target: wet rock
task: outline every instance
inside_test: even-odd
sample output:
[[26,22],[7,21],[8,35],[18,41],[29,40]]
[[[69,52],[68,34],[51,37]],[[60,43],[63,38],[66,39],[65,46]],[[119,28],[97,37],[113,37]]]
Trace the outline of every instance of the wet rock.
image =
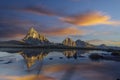
[[99,60],[103,58],[103,56],[99,54],[95,53],[94,53],[90,55],[89,54],[89,58],[92,60]]
[[112,52],[111,55],[116,56],[120,56],[120,52]]

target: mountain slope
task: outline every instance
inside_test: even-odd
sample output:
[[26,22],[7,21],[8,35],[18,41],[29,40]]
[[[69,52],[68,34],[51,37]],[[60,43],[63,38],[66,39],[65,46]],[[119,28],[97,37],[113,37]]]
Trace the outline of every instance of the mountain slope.
[[79,39],[80,40],[76,40],[76,46],[81,47],[94,47],[94,46],[86,42],[82,41]]
[[43,35],[38,33],[34,28],[31,28],[28,32],[24,39],[22,40],[26,43],[31,44],[45,44],[49,43],[48,39]]

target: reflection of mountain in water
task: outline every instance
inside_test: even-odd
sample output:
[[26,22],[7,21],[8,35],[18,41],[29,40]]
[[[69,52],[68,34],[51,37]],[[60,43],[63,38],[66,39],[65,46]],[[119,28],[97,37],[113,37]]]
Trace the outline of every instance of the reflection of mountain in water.
[[42,61],[45,56],[48,56],[46,55],[50,52],[47,51],[39,50],[25,50],[19,53],[23,56],[23,57],[26,63],[27,67],[28,68],[32,67],[37,61]]
[[[21,49],[16,50],[12,49],[14,50],[11,49],[9,50],[4,50],[5,52],[14,53],[18,53],[23,57],[26,64],[27,69],[29,69],[29,70],[34,67],[38,65],[35,65],[44,61],[42,60],[46,57],[45,61],[48,57],[48,60],[52,60],[53,60],[52,63],[48,63],[51,64],[55,63],[54,62],[59,63],[60,61],[62,59],[66,59],[65,58],[69,59],[74,58],[72,59],[77,59],[81,57],[85,57],[81,55],[88,52],[84,50],[51,50],[37,49],[23,49],[19,50]],[[52,52],[60,52],[59,54],[53,54],[47,55]],[[55,60],[52,58],[55,58],[60,59],[60,60],[53,61]],[[62,53],[63,56],[61,56],[61,53]],[[50,61],[48,61],[46,61],[48,62]],[[57,58],[58,57],[60,58]]]
[[[39,62],[43,62],[41,61],[50,53],[48,52],[52,52],[56,50],[42,50],[36,49],[38,50],[31,49],[27,49],[29,50],[24,50],[20,52],[19,52],[23,57],[26,63],[28,69],[29,69],[33,66],[39,61]],[[83,57],[80,55],[86,53],[86,51],[80,50],[79,51],[73,50],[65,50],[63,51],[57,50],[57,52],[62,52],[65,57],[69,59],[70,58],[78,59],[76,58],[81,57]],[[58,55],[58,57],[59,57],[59,56]]]
[[70,58],[76,56],[76,51],[74,50],[72,51],[64,51],[63,54],[68,58]]
[[77,59],[79,57],[84,57],[80,54],[83,54],[89,51],[81,50],[65,50],[67,51],[63,51],[63,54],[68,58],[72,58]]

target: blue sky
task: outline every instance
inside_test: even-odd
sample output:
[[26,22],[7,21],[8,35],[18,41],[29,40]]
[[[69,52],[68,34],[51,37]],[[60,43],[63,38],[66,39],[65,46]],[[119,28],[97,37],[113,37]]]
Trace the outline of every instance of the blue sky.
[[104,42],[108,44],[113,41],[113,45],[120,45],[120,35],[119,37],[120,31],[120,9],[119,11],[120,5],[120,0],[0,0],[0,40],[13,40],[11,39],[19,40],[23,38],[26,34],[30,27],[34,27],[36,30],[45,35],[52,41],[56,42],[60,42],[66,37],[70,37],[75,40],[78,39],[94,42],[92,41],[96,41],[97,44],[97,40],[102,42],[101,44]]

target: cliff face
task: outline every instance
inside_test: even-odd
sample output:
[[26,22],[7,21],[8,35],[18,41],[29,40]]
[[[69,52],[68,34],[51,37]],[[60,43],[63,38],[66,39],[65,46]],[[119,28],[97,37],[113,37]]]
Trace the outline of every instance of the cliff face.
[[66,38],[62,43],[65,45],[70,46],[76,46],[76,43],[70,38]]
[[72,46],[83,47],[92,47],[94,46],[86,42],[79,40],[74,41],[70,38],[67,38],[61,43],[68,46]]
[[45,44],[49,43],[48,39],[43,35],[38,33],[34,28],[31,28],[28,32],[24,39],[22,40],[26,43],[33,44]]

